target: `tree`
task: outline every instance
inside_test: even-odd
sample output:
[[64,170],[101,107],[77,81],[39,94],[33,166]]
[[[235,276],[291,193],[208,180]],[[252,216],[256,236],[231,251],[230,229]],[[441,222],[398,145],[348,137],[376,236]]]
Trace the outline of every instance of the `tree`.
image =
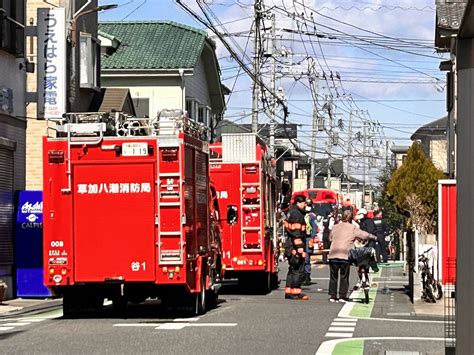
[[428,234],[434,232],[434,223],[437,213],[437,192],[438,180],[444,178],[444,174],[438,169],[434,165],[425,155],[419,144],[414,143],[408,151],[406,159],[402,166],[395,171],[387,186],[387,193],[393,200],[398,208],[406,213],[409,218],[409,223],[416,226]]
[[387,165],[378,178],[380,184],[376,190],[377,192],[377,196],[376,200],[378,208],[380,208],[383,213],[383,217],[388,225],[391,232],[395,232],[399,235],[401,235],[406,225],[406,217],[398,210],[397,206],[392,197],[389,196],[387,189],[388,184],[391,179],[393,174],[396,170],[391,165]]

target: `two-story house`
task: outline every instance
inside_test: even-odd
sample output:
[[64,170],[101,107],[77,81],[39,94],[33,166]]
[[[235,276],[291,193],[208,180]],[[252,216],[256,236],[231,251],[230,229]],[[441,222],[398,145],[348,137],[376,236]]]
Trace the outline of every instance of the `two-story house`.
[[101,77],[103,87],[129,88],[138,116],[145,117],[155,117],[163,109],[180,109],[188,112],[189,117],[213,129],[221,118],[225,107],[224,96],[226,89],[221,85],[219,64],[216,57],[214,41],[203,31],[184,25],[167,21],[142,21],[140,22],[105,22],[99,24],[99,36],[102,48]]
[[24,189],[25,183],[25,134],[26,126],[25,103],[26,68],[24,56],[24,36],[25,8],[24,1],[16,0],[0,1],[0,279],[7,283],[9,287],[7,296],[10,297],[12,288],[13,262],[13,248],[14,196],[15,191]]
[[411,137],[411,141],[419,141],[425,154],[433,163],[436,167],[445,173],[448,173],[448,117],[446,116],[426,124],[421,127],[414,132]]

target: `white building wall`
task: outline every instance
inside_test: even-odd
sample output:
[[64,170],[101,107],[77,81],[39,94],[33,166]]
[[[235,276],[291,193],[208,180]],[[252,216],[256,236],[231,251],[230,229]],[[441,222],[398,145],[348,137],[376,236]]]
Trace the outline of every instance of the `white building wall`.
[[132,99],[139,98],[149,98],[149,116],[154,118],[161,109],[183,109],[183,92],[181,88],[181,79],[179,76],[173,77],[113,77],[102,74],[102,87],[110,87],[129,88]]

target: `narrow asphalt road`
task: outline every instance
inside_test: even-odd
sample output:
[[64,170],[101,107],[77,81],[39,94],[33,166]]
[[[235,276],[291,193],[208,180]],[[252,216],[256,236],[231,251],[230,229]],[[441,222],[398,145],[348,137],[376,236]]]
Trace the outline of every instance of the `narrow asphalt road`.
[[[328,280],[327,265],[314,265],[312,276],[314,284],[304,289],[311,299],[307,302],[284,300],[284,280],[278,289],[266,295],[255,295],[241,292],[235,285],[223,286],[218,307],[199,317],[187,318],[179,314],[163,314],[156,302],[150,301],[145,304],[129,307],[126,317],[115,315],[109,306],[99,318],[63,319],[61,310],[50,310],[30,316],[18,316],[0,320],[0,336],[1,352],[5,354],[23,354],[27,353],[48,354],[102,354],[106,353],[123,354],[151,353],[158,354],[264,354],[287,353],[293,354],[338,353],[349,354],[378,353],[385,350],[431,353],[443,353],[443,341],[437,340],[443,337],[442,319],[420,319],[411,315],[413,310],[402,288],[404,279],[389,268],[384,268],[381,275],[373,275],[379,286],[371,291],[371,302],[368,306],[358,302],[354,293],[355,301],[345,305],[338,303],[329,303],[327,294]],[[286,266],[282,265],[280,280],[285,278]],[[355,273],[353,269],[350,283],[355,284]],[[386,281],[382,289],[382,280]]]

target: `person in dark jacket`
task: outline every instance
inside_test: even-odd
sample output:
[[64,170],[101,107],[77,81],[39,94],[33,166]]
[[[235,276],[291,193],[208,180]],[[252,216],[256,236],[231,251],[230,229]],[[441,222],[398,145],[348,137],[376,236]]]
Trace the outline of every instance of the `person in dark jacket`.
[[[386,243],[385,238],[388,232],[387,225],[382,217],[382,210],[375,210],[374,213],[375,216],[373,220],[376,230],[377,241],[376,254],[377,262],[383,261],[383,263],[387,263],[388,259]],[[382,256],[382,261],[380,257],[380,256]]]
[[[358,222],[361,230],[368,232],[369,234],[376,235],[376,228],[373,219],[369,218],[367,210],[365,208],[361,208],[357,213],[358,218]],[[374,241],[370,241],[368,245],[369,247],[373,247],[375,250],[377,247],[377,242],[376,240]]]
[[305,250],[306,254],[304,270],[304,277],[302,285],[307,286],[311,285],[311,256],[314,251],[314,239],[317,233],[316,219],[316,215],[313,211],[313,207],[312,200],[309,198],[306,199],[305,216],[306,229],[305,231],[306,235],[305,242]]
[[309,300],[308,296],[301,292],[301,287],[304,276],[304,267],[306,255],[305,249],[306,227],[305,214],[306,200],[304,195],[296,195],[294,199],[294,204],[288,213],[285,223],[286,240],[285,243],[285,255],[288,261],[289,267],[286,281],[285,294],[285,299],[300,300]]

